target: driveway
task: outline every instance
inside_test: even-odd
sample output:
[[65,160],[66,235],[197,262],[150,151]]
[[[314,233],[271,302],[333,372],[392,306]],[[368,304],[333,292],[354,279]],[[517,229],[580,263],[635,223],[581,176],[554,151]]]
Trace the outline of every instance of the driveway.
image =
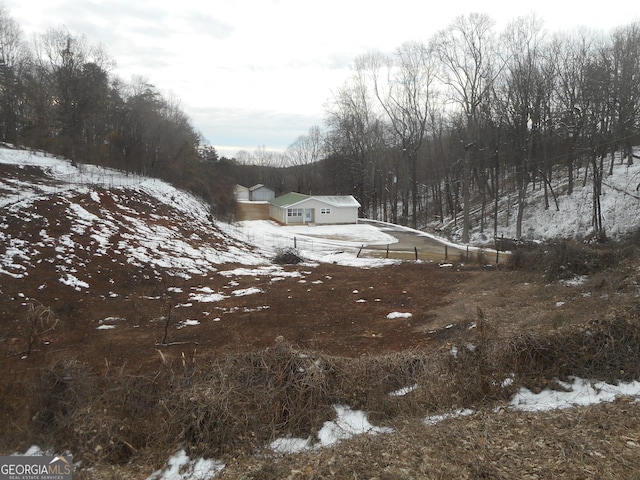
[[373,256],[387,256],[387,247],[388,249],[388,258],[415,258],[416,250],[419,259],[438,260],[438,261],[449,260],[458,260],[461,255],[467,255],[467,250],[463,247],[457,247],[434,238],[424,233],[394,225],[376,221],[364,219],[358,219],[359,223],[365,223],[375,226],[385,233],[397,239],[399,242],[388,245],[366,245],[363,249],[363,254],[369,254]]

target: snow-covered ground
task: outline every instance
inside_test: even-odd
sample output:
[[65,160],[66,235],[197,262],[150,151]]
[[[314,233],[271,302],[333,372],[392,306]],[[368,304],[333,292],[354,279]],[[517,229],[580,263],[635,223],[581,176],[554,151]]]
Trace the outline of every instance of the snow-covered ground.
[[[559,175],[552,179],[553,190],[557,193],[558,210],[549,192],[549,209],[544,208],[544,191],[540,186],[534,191],[530,184],[522,224],[522,234],[524,239],[538,241],[560,238],[583,238],[593,233],[592,215],[593,201],[591,170],[586,171],[588,181],[584,182],[585,168],[576,171],[577,177],[574,184],[574,191],[571,196],[564,193],[567,180],[565,175]],[[611,238],[619,238],[640,228],[640,161],[630,166],[621,161],[617,153],[612,175],[605,174],[602,184],[602,194],[600,198],[603,222],[607,235]],[[515,194],[509,199],[503,199],[498,221],[498,234],[511,239],[516,238],[517,199]],[[472,227],[470,238],[471,244],[480,245],[486,243],[493,234],[493,224],[491,220],[485,229],[485,233],[481,235],[478,224]],[[605,163],[605,170],[609,166],[609,159]],[[461,233],[460,228],[455,236],[459,237]],[[638,148],[635,153],[640,153]]]
[[[0,164],[15,165],[26,172],[34,166],[44,172],[45,177],[26,180],[10,177],[0,178],[0,208],[5,219],[0,225],[0,239],[7,248],[0,258],[0,273],[17,279],[27,275],[40,248],[52,247],[64,258],[73,258],[74,252],[83,247],[77,241],[88,234],[91,238],[92,255],[106,255],[110,252],[125,255],[131,265],[160,267],[185,278],[215,271],[224,263],[237,263],[250,266],[267,265],[277,250],[296,246],[307,260],[365,267],[389,264],[392,260],[357,258],[358,249],[364,244],[388,244],[398,240],[367,224],[326,227],[281,227],[270,221],[254,221],[229,224],[213,221],[207,207],[195,197],[162,181],[95,166],[79,164],[75,166],[69,161],[30,151],[0,148]],[[39,201],[49,201],[53,197],[74,227],[70,233],[58,236],[45,229],[41,229],[39,242],[27,242],[21,238],[11,237],[7,232],[7,216],[11,215],[25,222],[47,222],[42,215],[30,207]],[[141,220],[137,212],[128,207],[128,199],[138,194],[142,203],[148,195],[183,216],[169,227]],[[86,288],[90,281],[79,277],[73,272],[61,271],[61,282],[73,288]],[[186,221],[195,233],[189,238],[181,237],[178,225]],[[119,215],[114,215],[109,208],[102,208],[101,202],[116,203]]]

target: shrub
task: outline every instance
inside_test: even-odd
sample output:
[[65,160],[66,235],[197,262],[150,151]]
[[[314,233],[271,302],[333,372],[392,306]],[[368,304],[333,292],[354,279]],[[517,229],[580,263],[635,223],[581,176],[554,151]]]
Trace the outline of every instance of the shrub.
[[303,262],[303,258],[300,255],[298,250],[294,248],[284,248],[278,250],[273,260],[275,264],[284,265],[295,265]]
[[622,258],[626,258],[634,253],[630,248],[619,248],[613,244],[597,244],[587,245],[572,241],[563,240],[559,242],[542,244],[534,248],[518,249],[514,250],[507,260],[507,266],[514,270],[540,272],[550,281],[562,279],[567,279],[583,275],[589,275],[607,270],[616,267]]
[[[334,414],[333,405],[340,404],[366,411],[376,424],[391,424],[402,416],[413,417],[465,407],[477,409],[510,398],[521,385],[535,390],[545,387],[553,377],[563,378],[572,375],[611,382],[620,379],[628,380],[640,378],[640,315],[637,310],[615,311],[606,319],[558,329],[552,333],[528,334],[504,337],[485,322],[482,311],[478,310],[475,339],[463,338],[455,351],[450,344],[433,351],[417,350],[353,358],[335,357],[289,345],[280,338],[274,346],[257,352],[227,356],[187,368],[181,359],[168,360],[164,355],[156,372],[127,372],[124,367],[95,373],[74,360],[57,364],[44,372],[34,394],[33,438],[61,450],[68,449],[89,465],[95,462],[124,463],[139,455],[160,463],[179,443],[191,454],[217,458],[223,455],[256,452],[276,438],[289,435],[302,438],[313,436]],[[405,394],[390,394],[408,388]]]

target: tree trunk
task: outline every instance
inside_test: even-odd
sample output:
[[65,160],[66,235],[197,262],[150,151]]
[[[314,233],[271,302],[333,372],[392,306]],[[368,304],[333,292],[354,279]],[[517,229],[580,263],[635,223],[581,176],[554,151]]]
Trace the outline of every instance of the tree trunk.
[[468,147],[466,151],[462,177],[463,197],[463,229],[461,241],[463,243],[469,243],[470,219],[470,178],[471,156],[470,147]]

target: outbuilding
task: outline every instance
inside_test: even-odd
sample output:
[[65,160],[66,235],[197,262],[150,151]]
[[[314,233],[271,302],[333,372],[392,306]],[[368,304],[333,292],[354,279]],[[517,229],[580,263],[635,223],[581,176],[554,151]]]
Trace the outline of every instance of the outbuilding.
[[313,196],[292,192],[272,199],[269,206],[269,217],[283,224],[357,224],[359,203],[352,195],[318,196]]
[[275,192],[271,189],[262,184],[257,184],[250,188],[249,189],[249,197],[250,201],[271,201],[275,196]]
[[234,186],[234,193],[236,200],[241,201],[249,201],[250,198],[249,193],[249,188],[238,184]]

